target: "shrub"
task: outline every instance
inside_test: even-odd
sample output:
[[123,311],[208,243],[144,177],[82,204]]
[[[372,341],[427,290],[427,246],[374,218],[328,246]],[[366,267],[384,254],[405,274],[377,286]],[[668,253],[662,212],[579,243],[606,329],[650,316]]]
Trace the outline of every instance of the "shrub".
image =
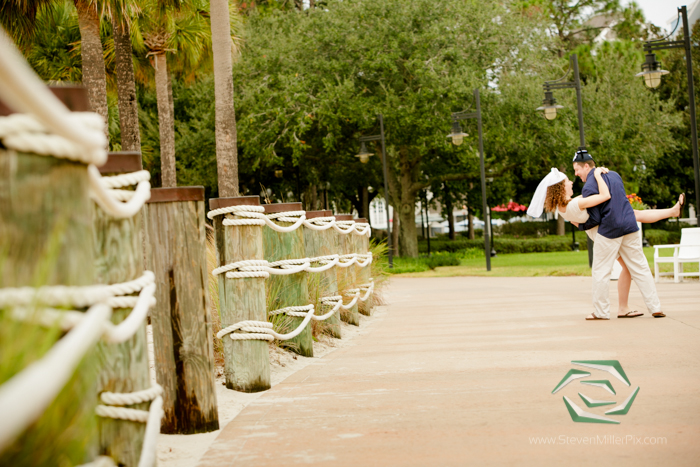
[[676,244],[680,242],[681,231],[673,231],[654,229],[644,229],[644,235],[648,242],[652,245],[672,244]]
[[555,235],[557,227],[556,220],[541,222],[519,222],[507,223],[499,227],[494,227],[494,231],[496,234],[509,235],[520,237],[543,237],[549,235]]
[[435,269],[436,267],[447,266],[456,266],[460,265],[460,259],[456,255],[450,254],[437,254],[428,258],[427,264],[430,269]]
[[[512,238],[496,237],[494,240],[494,247],[497,252],[502,254],[515,253],[566,251],[571,251],[571,236],[547,236],[539,238]],[[437,240],[431,241],[431,252],[448,252],[453,253],[468,249],[484,250],[484,243],[482,239],[475,240],[461,239],[455,241]],[[587,244],[584,232],[577,232],[575,241],[579,242],[579,249],[584,252],[587,248]],[[427,242],[419,242],[419,252],[423,253],[427,252]]]

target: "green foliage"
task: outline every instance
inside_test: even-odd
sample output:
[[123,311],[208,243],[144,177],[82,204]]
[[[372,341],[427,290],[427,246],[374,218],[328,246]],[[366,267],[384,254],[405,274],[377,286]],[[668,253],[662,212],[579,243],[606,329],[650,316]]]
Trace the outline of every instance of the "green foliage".
[[[493,242],[494,247],[498,254],[543,252],[564,251],[571,251],[571,243],[572,241],[570,236],[562,236],[550,235],[539,238],[518,238],[496,237]],[[431,251],[436,252],[457,252],[467,249],[478,249],[483,251],[484,247],[484,240],[476,240],[460,239],[455,241],[445,240],[431,241]],[[577,232],[576,239],[581,250],[586,250],[587,244],[583,232]],[[427,242],[421,241],[419,244],[419,251],[423,253],[427,252]]]
[[494,227],[494,232],[503,235],[508,235],[516,237],[539,237],[556,234],[557,224],[553,219],[552,221],[542,222],[510,222],[498,227]]
[[644,229],[644,235],[650,245],[676,244],[680,243],[681,232],[676,230]]
[[460,264],[460,260],[457,256],[449,254],[437,254],[429,257],[427,262],[429,269],[435,269],[436,267],[447,266],[455,266]]

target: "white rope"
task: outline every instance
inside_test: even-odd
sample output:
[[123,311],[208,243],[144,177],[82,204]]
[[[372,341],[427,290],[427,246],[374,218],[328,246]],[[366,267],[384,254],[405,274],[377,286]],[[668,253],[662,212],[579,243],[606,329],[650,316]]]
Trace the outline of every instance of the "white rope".
[[139,461],[138,467],[152,467],[156,465],[156,450],[161,424],[161,420],[164,414],[163,408],[163,398],[159,395],[151,404],[149,410],[149,416],[147,422],[141,454]]
[[137,303],[127,317],[119,324],[115,326],[110,322],[105,323],[106,332],[104,337],[107,342],[112,343],[121,343],[131,338],[138,330],[147,317],[148,311],[155,302],[154,294],[157,286],[153,283],[142,289],[139,295]]
[[320,231],[327,230],[335,226],[335,217],[331,216],[326,217],[320,217],[304,220],[304,226],[313,230]]
[[91,307],[85,314],[84,318],[66,335],[61,339],[46,353],[42,359],[31,364],[0,387],[0,412],[2,419],[0,426],[0,452],[19,434],[36,421],[66,384],[73,374],[75,369],[85,354],[97,341],[103,333],[103,323],[109,320],[111,309],[105,305],[99,304]]
[[269,263],[265,260],[243,260],[215,268],[212,272],[213,275],[217,275],[225,272],[227,278],[268,278],[270,274],[266,270]]
[[27,287],[11,288],[4,288],[0,289],[0,307],[21,306],[26,306],[36,304],[41,304],[49,306],[73,306],[79,308],[87,307],[96,303],[102,302],[114,295],[110,290],[108,286],[102,285],[94,285],[90,286],[77,287],[67,286],[45,286],[38,288]]
[[[120,393],[104,392],[99,396],[102,402],[109,405],[97,405],[96,414],[101,417],[146,423],[146,428],[138,467],[151,467],[155,465],[156,446],[160,430],[160,424],[163,414],[163,400],[161,396],[163,390],[160,385],[155,384],[147,389],[130,393]],[[114,405],[132,405],[152,401],[148,411],[121,407],[114,407]]]
[[145,170],[140,170],[140,171],[112,176],[101,176],[100,183],[104,188],[109,189],[119,188],[132,185],[136,185],[143,181],[150,181],[150,173]]
[[[364,302],[368,299],[373,292],[374,288],[374,281],[370,277],[370,282],[366,284],[361,285],[357,288],[353,289],[349,289],[345,292],[348,294],[355,294],[359,295],[359,300]],[[363,289],[366,290],[364,297],[360,295]]]
[[[271,275],[289,275],[301,272],[310,272],[317,273],[325,271],[339,264],[340,259],[339,255],[326,255],[321,257],[281,260],[273,262],[263,260],[249,260],[239,261],[215,268],[212,272],[213,276],[225,273],[227,278],[267,278]],[[312,267],[310,263],[319,263],[323,266]]]
[[155,283],[155,274],[151,271],[146,270],[139,278],[129,281],[121,283],[112,284],[108,286],[109,290],[116,296],[139,292],[148,285]]
[[305,317],[308,311],[315,307],[312,305],[308,305],[304,306],[292,306],[279,309],[268,312],[268,316],[272,316],[280,314],[287,314],[288,316],[301,317]]
[[369,223],[355,223],[354,228],[354,233],[361,236],[365,235],[369,237],[370,235],[371,237],[371,227]]
[[95,201],[106,213],[115,218],[121,219],[131,217],[137,213],[150,198],[150,183],[146,180],[139,181],[135,191],[128,201],[124,203],[119,201],[113,194],[113,190],[108,189],[103,185],[102,178],[97,168],[93,165],[88,165],[88,171],[90,186],[90,194]]
[[351,221],[336,220],[333,228],[340,233],[345,234],[352,233],[355,229],[355,222],[350,220]]
[[[334,216],[329,216],[306,219],[304,211],[293,211],[265,214],[263,206],[231,206],[212,210],[207,213],[208,218],[212,220],[215,216],[230,214],[236,216],[224,219],[223,225],[233,226],[248,225],[267,225],[274,230],[280,232],[291,232],[303,225],[313,230],[321,231],[333,228],[337,231],[344,234],[354,233],[360,235],[371,236],[371,228],[369,223],[357,223],[351,220],[347,221],[337,221]],[[293,226],[283,227],[275,224],[272,220],[283,222],[293,223]]]
[[162,395],[163,389],[160,385],[156,384],[147,389],[128,393],[122,393],[104,392],[100,394],[100,399],[104,404],[121,406],[122,405],[132,405],[154,400],[158,396]]
[[[294,331],[284,334],[279,334],[273,330],[273,324],[269,322],[257,321],[243,321],[227,327],[217,333],[217,337],[220,339],[227,335],[234,340],[262,340],[271,341],[275,339],[280,340],[286,340],[291,339],[297,336],[301,333],[311,320],[322,321],[329,318],[343,306],[343,300],[342,296],[334,296],[330,297],[325,297],[321,299],[322,304],[329,306],[333,305],[330,311],[323,315],[315,315],[315,308],[313,304],[302,306],[293,306],[271,311],[267,314],[271,316],[286,313],[288,316],[304,318]],[[347,307],[351,307],[357,300],[357,298]]]
[[[133,308],[129,315],[117,326],[108,321],[103,324],[105,341],[112,343],[120,343],[132,337],[145,319],[149,310],[155,303],[155,275],[150,271],[145,271],[142,276],[134,280],[118,284],[80,287],[56,286],[34,289],[29,287],[14,289],[0,289],[0,307],[13,307],[12,318],[24,321],[31,321],[44,326],[58,325],[63,331],[68,331],[85,319],[85,313],[71,310],[58,310],[51,306],[72,306],[80,308],[98,303],[104,303],[114,308]],[[138,297],[118,296],[135,292],[140,292]],[[36,304],[47,304],[47,307],[36,307]]]
[[[81,147],[81,153],[91,163],[102,165],[106,160],[106,153],[107,141],[103,130],[98,131],[83,124],[79,124],[77,120],[81,118],[70,112],[48,89],[30,67],[4,31],[0,29],[0,94],[0,98],[10,107],[19,112],[33,115],[45,127],[52,133],[56,134]],[[106,124],[100,119],[102,127]]]

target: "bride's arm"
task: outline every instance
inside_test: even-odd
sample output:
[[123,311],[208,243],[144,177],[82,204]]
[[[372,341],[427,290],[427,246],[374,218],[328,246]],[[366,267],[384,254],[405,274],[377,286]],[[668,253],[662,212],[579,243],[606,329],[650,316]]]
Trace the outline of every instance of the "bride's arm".
[[579,208],[582,209],[598,205],[610,199],[610,192],[608,187],[602,177],[602,173],[607,173],[609,170],[603,167],[599,167],[595,169],[594,173],[598,186],[599,194],[589,196],[585,198],[581,198],[579,201]]

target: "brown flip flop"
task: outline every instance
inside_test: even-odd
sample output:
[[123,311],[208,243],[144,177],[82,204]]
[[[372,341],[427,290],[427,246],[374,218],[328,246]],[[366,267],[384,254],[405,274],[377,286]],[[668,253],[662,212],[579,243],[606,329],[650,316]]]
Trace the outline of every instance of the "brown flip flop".
[[585,319],[586,320],[609,320],[609,318],[602,318],[598,317],[594,314],[591,314],[592,317],[587,316]]
[[634,311],[630,311],[623,315],[618,315],[617,318],[633,318],[641,316],[643,316],[644,313],[633,310]]
[[661,318],[666,317],[665,313],[661,312],[656,312],[658,313],[652,313],[652,316],[655,318]]

